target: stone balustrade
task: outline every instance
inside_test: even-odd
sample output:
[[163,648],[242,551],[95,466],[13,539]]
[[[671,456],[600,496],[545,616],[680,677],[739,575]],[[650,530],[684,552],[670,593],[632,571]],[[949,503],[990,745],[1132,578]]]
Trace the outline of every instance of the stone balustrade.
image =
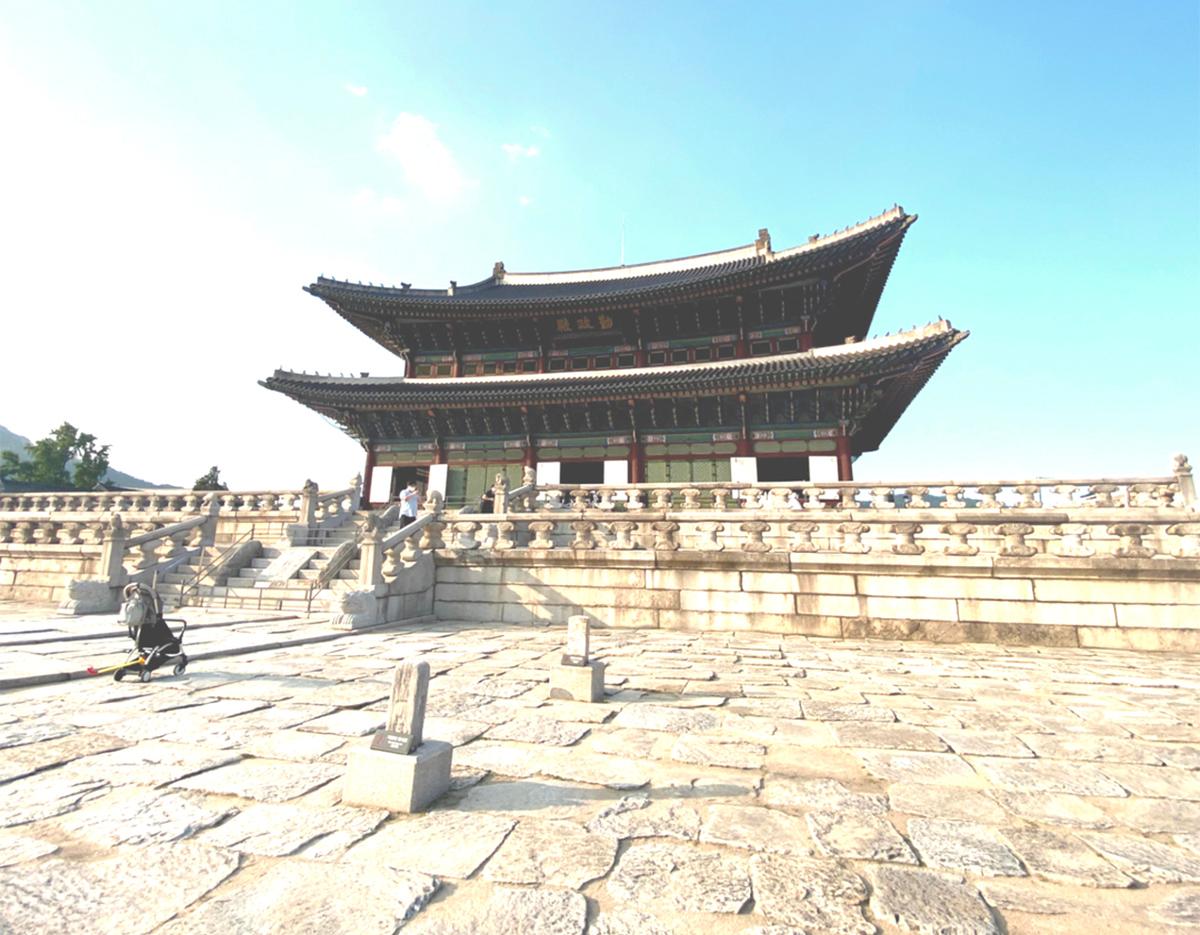
[[543,485],[536,488],[540,510],[641,512],[651,510],[713,510],[721,512],[755,510],[790,510],[796,512],[871,511],[948,511],[971,510],[1009,512],[1086,509],[1123,510],[1172,508],[1197,510],[1195,493],[1177,477],[1159,478],[1057,479],[977,481],[872,482],[722,483],[609,485]]

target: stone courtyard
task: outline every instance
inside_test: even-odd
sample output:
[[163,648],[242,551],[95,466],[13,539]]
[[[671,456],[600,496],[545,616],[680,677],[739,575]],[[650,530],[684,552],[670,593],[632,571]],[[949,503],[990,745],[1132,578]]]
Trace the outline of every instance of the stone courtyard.
[[[593,652],[607,663],[607,701],[596,705],[549,699],[548,671],[562,652],[563,628],[478,621],[336,633],[314,618],[188,609],[190,668],[182,677],[160,669],[149,684],[82,675],[87,665],[119,661],[129,643],[111,615],[64,621],[37,607],[0,604],[0,826],[0,932],[219,932],[592,933],[998,933],[1186,931],[1200,925],[1200,659],[1174,654],[623,629],[593,631]],[[393,666],[417,658],[433,669],[424,736],[455,744],[452,790],[424,815],[343,806],[340,791],[347,751],[383,725]]]

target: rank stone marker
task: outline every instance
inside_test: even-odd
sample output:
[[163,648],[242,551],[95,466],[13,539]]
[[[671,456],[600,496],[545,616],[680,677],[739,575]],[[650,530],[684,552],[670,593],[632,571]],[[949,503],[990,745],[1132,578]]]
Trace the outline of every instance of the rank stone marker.
[[575,615],[568,619],[567,652],[562,656],[559,664],[551,668],[550,687],[550,698],[567,699],[592,703],[602,701],[604,697],[604,662],[589,660],[589,621],[586,615]]
[[453,746],[447,742],[422,739],[429,680],[428,663],[400,664],[395,671],[386,729],[378,732],[369,747],[356,747],[349,752],[342,802],[352,805],[386,808],[391,811],[409,813],[423,810],[449,789]]

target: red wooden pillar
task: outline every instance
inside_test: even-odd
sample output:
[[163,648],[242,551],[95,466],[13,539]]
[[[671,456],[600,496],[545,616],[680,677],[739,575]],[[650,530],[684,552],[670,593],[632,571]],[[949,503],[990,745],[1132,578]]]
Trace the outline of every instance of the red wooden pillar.
[[643,444],[640,438],[635,438],[631,444],[630,465],[630,483],[635,484],[640,484],[645,483],[645,460]]
[[537,462],[537,451],[535,447],[531,445],[527,445],[524,449],[523,462],[523,467],[536,468]]
[[853,481],[853,472],[850,443],[849,437],[843,433],[836,436],[836,453],[838,465],[838,481]]
[[361,502],[364,508],[369,510],[371,508],[370,495],[372,481],[373,471],[375,464],[375,453],[372,446],[368,444],[367,455],[363,477],[363,489],[361,498]]

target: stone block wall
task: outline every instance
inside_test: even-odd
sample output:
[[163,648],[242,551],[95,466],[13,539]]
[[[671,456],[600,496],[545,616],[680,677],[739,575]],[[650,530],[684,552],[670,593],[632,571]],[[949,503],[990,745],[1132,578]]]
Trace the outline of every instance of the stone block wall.
[[434,610],[439,619],[563,623],[572,614],[585,613],[602,626],[756,631],[847,638],[875,638],[1200,652],[1200,562],[1162,559],[971,556],[885,556],[820,553],[668,552],[635,554],[606,550],[534,552],[520,549],[506,552],[438,551]]
[[99,559],[100,547],[96,545],[9,544],[0,542],[0,600],[17,600],[38,603],[56,603],[64,599],[68,582],[74,578],[90,578],[95,570]]

